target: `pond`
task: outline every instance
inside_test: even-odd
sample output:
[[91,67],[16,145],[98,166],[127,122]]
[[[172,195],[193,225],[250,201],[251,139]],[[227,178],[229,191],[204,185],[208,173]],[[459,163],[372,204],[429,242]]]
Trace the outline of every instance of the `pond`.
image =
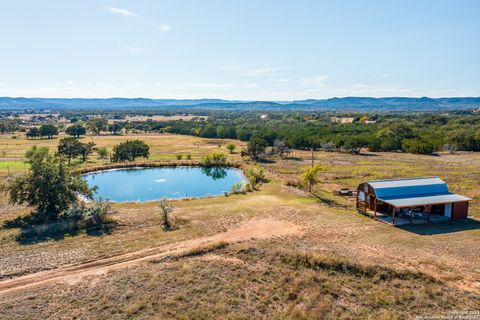
[[134,168],[109,170],[94,172],[84,175],[84,178],[90,187],[97,186],[97,192],[95,198],[109,199],[114,202],[141,202],[157,200],[164,198],[171,199],[190,198],[194,197],[198,198],[224,194],[224,192],[230,191],[232,186],[239,182],[246,183],[247,181],[241,170],[235,168],[221,167],[169,167],[141,168]]

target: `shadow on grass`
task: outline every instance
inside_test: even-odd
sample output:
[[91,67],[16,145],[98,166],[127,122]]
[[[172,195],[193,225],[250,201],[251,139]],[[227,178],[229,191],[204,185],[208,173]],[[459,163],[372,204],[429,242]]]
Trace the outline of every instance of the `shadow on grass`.
[[473,219],[469,218],[462,220],[457,220],[439,223],[431,223],[416,225],[405,225],[397,226],[397,228],[413,233],[420,235],[432,235],[453,233],[458,232],[472,230],[480,230],[480,221]]
[[5,221],[3,225],[4,228],[18,228],[21,232],[15,238],[17,242],[23,245],[27,245],[39,243],[52,240],[58,241],[70,236],[75,236],[81,233],[85,233],[89,236],[103,236],[111,233],[117,224],[114,222],[110,222],[105,224],[99,225],[86,226],[82,221],[74,220],[58,220],[47,223],[40,223],[30,216],[26,216],[12,220]]
[[333,199],[323,196],[317,192],[312,192],[311,195],[317,199],[319,201],[324,204],[331,207],[341,207],[343,208],[348,207],[344,204],[342,204],[337,201],[334,199]]

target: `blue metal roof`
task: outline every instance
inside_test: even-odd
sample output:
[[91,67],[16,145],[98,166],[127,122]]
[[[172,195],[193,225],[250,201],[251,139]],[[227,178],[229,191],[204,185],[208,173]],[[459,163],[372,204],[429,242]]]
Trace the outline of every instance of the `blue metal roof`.
[[381,180],[367,181],[368,184],[374,189],[377,199],[390,204],[396,207],[404,207],[430,204],[447,203],[469,201],[472,199],[449,192],[446,183],[437,177],[427,177],[425,178],[415,178],[391,180]]
[[446,183],[437,177],[429,177],[425,178],[414,178],[408,179],[386,180],[380,180],[368,181],[367,183],[373,188],[377,198],[394,197],[402,197],[414,195],[417,196],[421,195],[445,193],[449,193]]

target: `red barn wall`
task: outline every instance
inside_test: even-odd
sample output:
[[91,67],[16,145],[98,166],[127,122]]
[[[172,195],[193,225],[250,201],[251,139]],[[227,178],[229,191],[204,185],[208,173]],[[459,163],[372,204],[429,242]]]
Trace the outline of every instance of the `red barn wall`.
[[468,205],[469,205],[468,201],[464,201],[466,202],[458,202],[453,204],[452,217],[450,218],[455,219],[463,219],[467,218],[468,212]]

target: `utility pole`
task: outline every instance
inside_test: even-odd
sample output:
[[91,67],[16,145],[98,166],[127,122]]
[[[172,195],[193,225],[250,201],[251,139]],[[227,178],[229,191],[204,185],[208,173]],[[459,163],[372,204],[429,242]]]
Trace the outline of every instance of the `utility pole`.
[[312,146],[311,151],[311,165],[313,168],[314,164],[314,149]]

